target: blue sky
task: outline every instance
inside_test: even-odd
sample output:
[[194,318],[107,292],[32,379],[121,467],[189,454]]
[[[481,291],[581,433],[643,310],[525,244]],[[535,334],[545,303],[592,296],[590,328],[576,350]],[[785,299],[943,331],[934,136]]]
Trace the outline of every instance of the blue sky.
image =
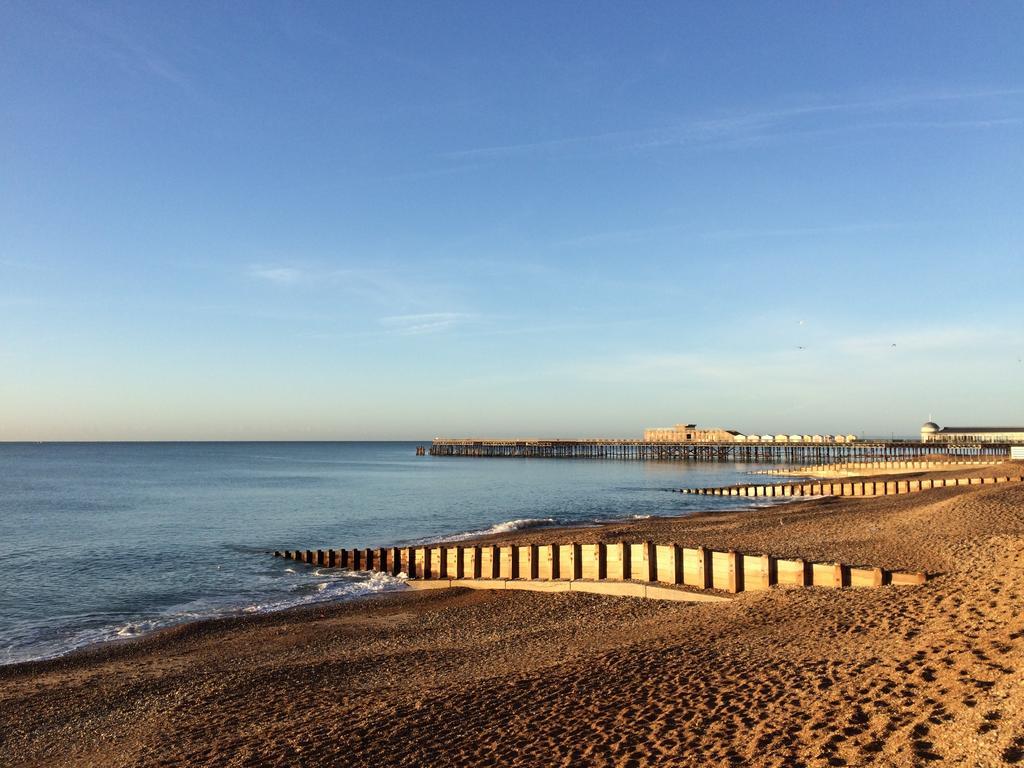
[[759,432],[914,433],[929,413],[941,424],[1024,423],[1024,11],[1020,2],[952,3],[85,3],[6,2],[0,8],[0,439],[419,439],[439,435],[637,436],[643,427],[689,421]]

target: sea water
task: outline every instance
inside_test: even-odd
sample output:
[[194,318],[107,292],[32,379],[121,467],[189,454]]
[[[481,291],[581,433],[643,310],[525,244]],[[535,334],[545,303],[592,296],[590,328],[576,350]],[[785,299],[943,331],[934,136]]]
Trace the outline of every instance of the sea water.
[[133,636],[188,620],[261,612],[403,588],[400,578],[315,568],[267,556],[271,550],[392,546],[554,524],[589,524],[609,520],[685,514],[708,508],[724,509],[750,503],[746,500],[682,495],[669,490],[686,485],[744,482],[752,466],[729,463],[648,462],[586,459],[498,459],[415,456],[416,442],[310,443],[150,443],[0,444],[0,664],[49,657],[97,642]]

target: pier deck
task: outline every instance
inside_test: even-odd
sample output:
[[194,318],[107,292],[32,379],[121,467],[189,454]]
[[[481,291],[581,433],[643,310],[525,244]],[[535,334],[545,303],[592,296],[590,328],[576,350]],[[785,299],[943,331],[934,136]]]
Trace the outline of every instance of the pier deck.
[[914,441],[859,441],[847,443],[742,443],[736,442],[702,443],[695,442],[665,443],[626,439],[522,439],[434,438],[429,451],[431,456],[530,458],[587,458],[637,460],[694,461],[785,462],[828,462],[840,460],[889,460],[910,458],[939,453],[978,456],[1009,456],[1009,445],[988,443],[947,445]]

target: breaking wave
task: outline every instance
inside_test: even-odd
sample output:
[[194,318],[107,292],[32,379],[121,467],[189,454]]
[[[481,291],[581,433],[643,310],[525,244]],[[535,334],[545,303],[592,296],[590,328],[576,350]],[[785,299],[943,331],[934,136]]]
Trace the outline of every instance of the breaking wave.
[[557,521],[553,518],[521,518],[498,523],[485,529],[473,530],[451,535],[435,537],[416,542],[426,544],[443,541],[461,541],[533,528],[541,528],[556,525]]

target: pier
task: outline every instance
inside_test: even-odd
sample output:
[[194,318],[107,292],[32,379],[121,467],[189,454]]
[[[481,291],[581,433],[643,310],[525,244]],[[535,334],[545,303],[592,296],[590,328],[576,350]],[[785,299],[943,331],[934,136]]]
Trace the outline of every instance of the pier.
[[429,450],[431,456],[454,457],[600,459],[678,461],[726,461],[764,463],[798,462],[807,463],[824,463],[838,461],[904,460],[932,454],[1008,457],[1010,444],[993,443],[949,444],[927,443],[915,440],[831,442],[652,442],[636,439],[536,439],[434,438]]

